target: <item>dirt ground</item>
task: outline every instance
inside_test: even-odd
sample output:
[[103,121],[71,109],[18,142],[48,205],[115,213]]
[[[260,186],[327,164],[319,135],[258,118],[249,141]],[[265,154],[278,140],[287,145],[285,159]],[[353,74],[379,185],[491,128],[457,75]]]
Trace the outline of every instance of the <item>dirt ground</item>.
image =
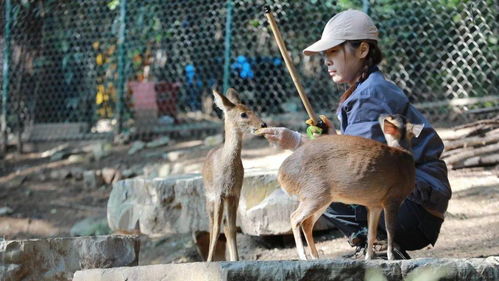
[[[133,155],[128,154],[131,145],[113,145],[110,154],[99,161],[93,160],[89,157],[82,157],[78,161],[67,159],[52,161],[47,157],[42,157],[42,152],[57,144],[45,144],[32,149],[39,152],[20,154],[12,152],[0,161],[0,209],[7,206],[11,210],[0,216],[0,236],[7,240],[45,237],[68,236],[71,228],[76,222],[88,217],[105,217],[107,200],[111,190],[111,185],[105,185],[92,189],[85,188],[81,177],[68,176],[63,172],[75,168],[82,170],[95,170],[109,167],[121,170],[166,162],[164,154],[173,151],[183,151],[182,156],[174,162],[184,167],[183,172],[198,172],[205,154],[211,147],[204,145],[202,141],[188,141],[155,148],[146,148]],[[408,253],[413,257],[432,257],[461,258],[499,256],[499,167],[489,167],[448,171],[453,193],[439,239],[434,247],[430,247]],[[173,236],[152,240],[142,237],[144,242],[141,251],[141,264],[194,261],[199,259],[194,249],[190,235]],[[261,238],[238,234],[238,241],[241,260],[256,260],[297,259],[292,236]],[[272,148],[263,138],[251,138],[246,140],[243,152],[243,161],[246,168],[257,167],[278,167],[280,163],[289,153]],[[334,258],[352,252],[345,239],[336,231],[315,233],[318,249],[322,258]],[[71,143],[72,146],[82,146],[89,143]]]

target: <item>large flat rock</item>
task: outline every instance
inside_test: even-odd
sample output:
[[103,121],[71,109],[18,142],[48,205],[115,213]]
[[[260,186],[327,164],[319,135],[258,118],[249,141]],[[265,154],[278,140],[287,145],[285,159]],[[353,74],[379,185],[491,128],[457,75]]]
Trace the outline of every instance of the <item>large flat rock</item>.
[[179,176],[172,176],[167,178],[145,179],[136,178],[119,181],[114,184],[107,205],[107,215],[109,227],[114,231],[133,231],[139,227],[142,233],[152,236],[159,236],[174,233],[186,233],[192,230],[207,230],[208,224],[204,201],[200,200],[203,196],[202,181],[200,174],[187,174]]
[[[114,184],[107,206],[108,224],[113,231],[132,231],[138,227],[142,233],[152,236],[158,236],[175,233],[185,233],[197,231],[208,231],[209,223],[205,205],[205,199],[202,178],[200,174],[186,174],[178,176],[170,176],[166,178],[145,179],[137,178],[120,181]],[[238,212],[238,223],[243,233],[251,235],[278,235],[291,233],[289,218],[291,213],[297,208],[299,203],[281,190],[276,178],[277,170],[257,170],[247,169],[245,175]],[[319,220],[316,229],[327,229],[326,225]]]
[[90,237],[56,238],[21,240],[8,240],[0,242],[0,280],[12,281],[17,280],[49,281],[56,280],[72,280],[74,272],[82,269],[133,266],[138,264],[139,242],[137,238],[130,236],[94,236]]
[[389,261],[377,260],[367,262],[363,261],[342,259],[310,261],[258,261],[168,264],[121,268],[84,270],[75,273],[73,281],[123,281],[127,280],[144,281],[166,280],[173,281],[184,281],[188,280],[205,281],[248,281],[293,280],[314,281],[339,280],[343,281],[356,280],[422,280],[426,281],[449,280],[464,280],[468,281],[479,280],[499,280],[499,257],[490,257],[485,259],[419,259],[400,261]]
[[[274,235],[291,234],[290,217],[291,213],[298,207],[298,202],[295,198],[291,197],[282,190],[277,180],[277,170],[257,170],[248,169],[245,174],[238,211],[238,224],[244,234],[259,236],[266,235]],[[324,230],[331,227],[326,224],[320,218],[313,229],[318,230]]]

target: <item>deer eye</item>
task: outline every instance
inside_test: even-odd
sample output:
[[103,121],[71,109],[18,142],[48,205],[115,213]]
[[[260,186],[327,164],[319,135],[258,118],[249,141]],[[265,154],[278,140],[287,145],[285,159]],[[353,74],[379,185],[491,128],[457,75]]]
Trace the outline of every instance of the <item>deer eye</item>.
[[244,112],[240,114],[240,117],[243,118],[248,118],[248,115]]

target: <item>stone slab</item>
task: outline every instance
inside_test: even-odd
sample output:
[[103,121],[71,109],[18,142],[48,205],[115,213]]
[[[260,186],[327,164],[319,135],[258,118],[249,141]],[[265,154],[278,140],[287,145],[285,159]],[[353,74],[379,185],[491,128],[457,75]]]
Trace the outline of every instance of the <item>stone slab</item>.
[[484,259],[435,259],[427,258],[399,261],[387,261],[381,260],[367,261],[340,259],[309,261],[256,261],[168,264],[121,268],[84,270],[76,272],[73,281],[123,281],[127,280],[144,281],[166,280],[175,281],[195,280],[200,281],[268,281],[272,280],[287,281],[295,280],[304,281],[322,281],[339,280],[343,281],[358,280],[423,280],[428,281],[447,280],[486,281],[499,280],[499,257],[489,257]]

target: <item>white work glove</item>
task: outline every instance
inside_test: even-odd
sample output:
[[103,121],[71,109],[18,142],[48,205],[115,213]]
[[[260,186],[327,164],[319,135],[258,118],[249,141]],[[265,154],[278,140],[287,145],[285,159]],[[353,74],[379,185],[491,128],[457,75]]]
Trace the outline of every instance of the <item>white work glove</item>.
[[302,141],[302,135],[297,132],[284,127],[271,127],[267,128],[262,128],[258,130],[259,135],[263,135],[268,141],[275,144],[283,149],[294,150],[300,146]]

